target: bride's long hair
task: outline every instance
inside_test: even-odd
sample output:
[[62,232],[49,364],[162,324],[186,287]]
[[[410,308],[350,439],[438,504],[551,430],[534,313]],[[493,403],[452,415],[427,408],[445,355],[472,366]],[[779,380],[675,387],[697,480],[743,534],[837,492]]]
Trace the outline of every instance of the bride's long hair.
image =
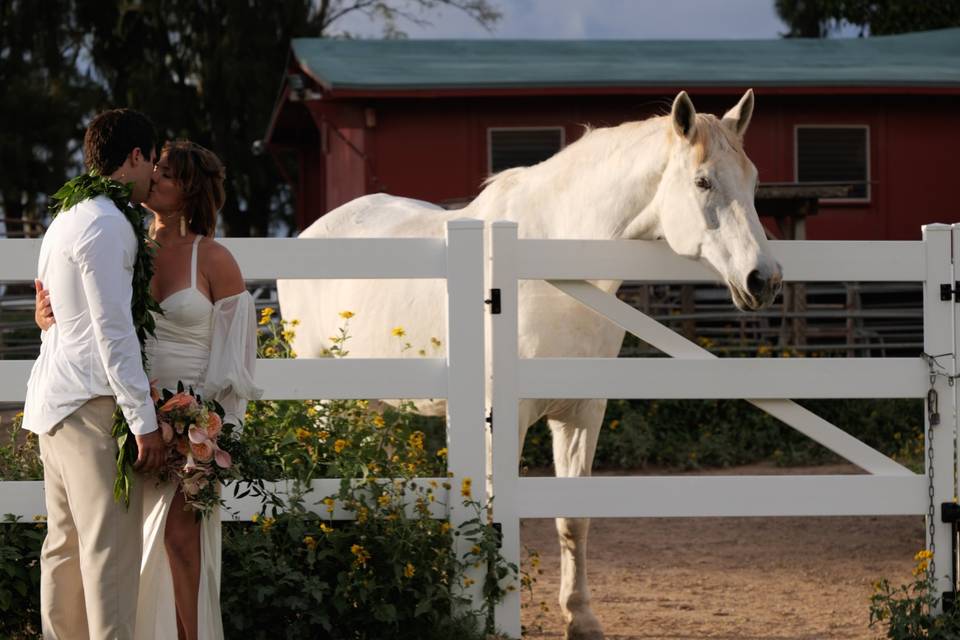
[[161,155],[166,155],[167,163],[173,177],[179,184],[183,192],[183,214],[190,230],[195,233],[209,237],[214,237],[217,223],[217,216],[225,201],[225,167],[217,155],[199,144],[186,140],[167,141],[162,148]]

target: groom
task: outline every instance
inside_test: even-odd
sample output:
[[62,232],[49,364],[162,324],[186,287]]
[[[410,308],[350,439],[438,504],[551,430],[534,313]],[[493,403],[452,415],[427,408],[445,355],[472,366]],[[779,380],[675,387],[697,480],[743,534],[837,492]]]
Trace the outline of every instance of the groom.
[[[159,469],[165,454],[132,317],[132,275],[138,247],[131,224],[108,197],[86,199],[56,217],[43,238],[39,261],[39,278],[57,293],[52,310],[57,322],[43,333],[41,351],[29,378],[23,426],[39,435],[49,529],[41,552],[41,613],[44,639],[130,639],[134,633],[141,556],[142,484],[134,481],[128,507],[115,501],[113,491],[117,468],[117,445],[112,435],[113,413],[118,403],[140,448],[135,468],[143,472]],[[156,136],[154,126],[143,113],[120,108],[100,114],[89,124],[83,144],[87,167],[122,184],[132,183],[131,203],[139,203],[148,196],[155,159]]]

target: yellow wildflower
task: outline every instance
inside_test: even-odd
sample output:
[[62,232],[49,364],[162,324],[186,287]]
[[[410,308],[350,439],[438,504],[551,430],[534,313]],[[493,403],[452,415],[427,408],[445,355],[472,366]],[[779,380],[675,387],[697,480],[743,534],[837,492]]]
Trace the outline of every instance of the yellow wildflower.
[[274,309],[270,307],[265,307],[261,312],[259,323],[261,325],[266,325],[271,323],[272,317],[274,313]]
[[348,441],[341,439],[337,439],[334,444],[334,449],[337,454],[341,453],[348,445]]
[[277,353],[275,348],[273,347],[267,347],[264,352],[267,357],[273,357]]
[[283,331],[282,334],[283,339],[287,342],[291,342],[294,338],[296,334],[292,331]]
[[311,536],[307,536],[302,540],[309,550],[314,550],[316,546],[316,540]]
[[320,523],[320,528],[321,532],[325,534],[329,534],[333,532],[334,528],[324,523]]
[[333,498],[327,497],[322,501],[325,506],[326,504],[327,512],[332,514],[334,511],[335,502]]
[[466,477],[462,479],[461,488],[461,495],[466,498],[472,498],[472,493],[471,489],[472,487],[472,481],[470,477]]
[[415,574],[415,567],[411,563],[407,563],[404,569],[404,576],[407,578],[412,578]]
[[468,577],[464,577],[463,582],[464,587],[469,587],[475,584],[475,580],[472,579]]
[[433,346],[436,347],[440,347],[442,343],[439,339],[435,337],[431,337],[430,340]]
[[261,521],[261,526],[264,531],[268,531],[275,523],[275,519],[270,517],[264,517]]
[[252,518],[251,519],[253,523],[257,523],[259,519],[259,514],[253,514]]
[[309,417],[313,417],[317,415],[317,410],[315,406],[309,406],[306,411],[306,415]]
[[319,431],[317,435],[317,436],[321,441],[325,441],[329,436],[329,432],[325,431]]
[[402,337],[406,335],[405,331],[402,326],[397,326],[392,329],[391,334],[392,335],[396,337]]
[[297,319],[294,319],[290,321],[290,325],[294,327],[297,327],[300,323],[301,322]]
[[422,450],[424,446],[424,433],[420,431],[416,431],[410,435],[408,439],[408,442],[411,447],[417,450]]
[[355,557],[354,561],[355,565],[366,567],[367,562],[372,558],[368,551],[364,549],[361,545],[355,544],[351,546],[351,552]]
[[391,499],[389,495],[384,494],[377,497],[378,504],[383,507],[389,506],[391,502]]
[[298,441],[302,442],[310,438],[311,433],[307,430],[302,428],[297,428],[295,434]]
[[439,457],[446,457],[448,454],[448,449],[446,448],[440,448],[435,454]]
[[615,419],[610,422],[609,427],[611,430],[615,430],[619,427],[620,421],[616,419]]
[[441,533],[445,533],[444,534],[448,533],[451,528],[451,527],[450,523],[445,521],[446,522],[441,523],[440,527]]
[[476,545],[473,545],[470,550],[470,553],[475,555],[479,555],[481,551],[480,547]]
[[373,417],[372,421],[376,428],[382,428],[385,424],[384,418],[378,414]]
[[348,310],[344,310],[339,313],[339,316],[344,319],[348,320],[353,317],[355,316],[354,312]]

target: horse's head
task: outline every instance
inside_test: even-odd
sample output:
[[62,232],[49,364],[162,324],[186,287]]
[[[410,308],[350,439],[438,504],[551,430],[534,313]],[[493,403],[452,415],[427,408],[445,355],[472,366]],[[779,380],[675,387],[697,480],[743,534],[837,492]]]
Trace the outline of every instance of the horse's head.
[[697,114],[689,97],[683,91],[675,98],[669,118],[671,123],[669,157],[655,198],[660,215],[660,231],[672,249],[681,255],[693,258],[703,258],[717,270],[726,282],[736,306],[742,310],[758,309],[771,303],[780,290],[782,275],[780,266],[772,256],[754,204],[758,172],[743,150],[743,136],[750,122],[754,103],[752,90],[748,90],[738,103],[719,120],[714,115]]

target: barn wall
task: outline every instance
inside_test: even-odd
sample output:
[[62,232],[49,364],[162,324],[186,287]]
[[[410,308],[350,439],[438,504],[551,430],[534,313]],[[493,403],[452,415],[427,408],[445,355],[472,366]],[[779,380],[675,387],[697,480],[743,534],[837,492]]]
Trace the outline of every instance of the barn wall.
[[[364,193],[381,191],[443,204],[474,198],[487,174],[487,128],[492,127],[531,126],[563,126],[567,144],[581,136],[584,124],[606,126],[668,112],[673,95],[661,95],[481,98],[351,100],[338,130],[368,157],[364,158],[334,135],[327,135],[325,205],[327,210]],[[762,182],[790,182],[794,180],[794,126],[805,124],[867,124],[870,128],[871,201],[864,203],[822,203],[820,213],[807,221],[808,239],[919,239],[921,223],[960,221],[952,166],[960,136],[960,104],[955,96],[916,96],[766,95],[759,89],[755,115],[746,139],[747,152],[758,168]],[[739,99],[739,92],[722,95],[697,95],[695,90],[690,93],[699,111],[721,115]]]

